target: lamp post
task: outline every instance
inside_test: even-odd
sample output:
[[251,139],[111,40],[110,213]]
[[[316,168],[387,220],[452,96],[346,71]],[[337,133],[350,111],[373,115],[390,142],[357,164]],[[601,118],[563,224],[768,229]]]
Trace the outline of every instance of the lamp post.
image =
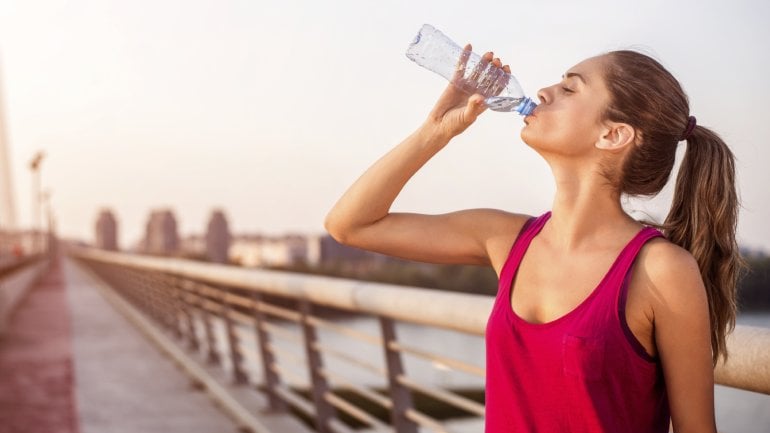
[[51,189],[47,189],[41,192],[41,199],[42,207],[41,214],[44,220],[40,223],[45,225],[44,230],[44,234],[40,235],[43,240],[43,250],[47,254],[51,254],[53,243],[52,239],[53,227],[51,203]]
[[32,205],[33,227],[32,250],[34,253],[38,253],[41,246],[40,241],[41,219],[40,213],[42,208],[41,203],[42,198],[41,187],[41,164],[45,155],[43,151],[38,151],[33,157],[30,163],[30,169],[32,172],[33,181],[32,190]]

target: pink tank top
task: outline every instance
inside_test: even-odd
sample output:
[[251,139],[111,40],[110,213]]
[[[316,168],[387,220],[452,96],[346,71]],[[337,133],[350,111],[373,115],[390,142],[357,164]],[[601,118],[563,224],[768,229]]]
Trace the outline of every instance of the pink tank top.
[[600,283],[587,298],[574,309],[558,319],[542,324],[529,323],[514,313],[511,306],[511,286],[520,263],[531,241],[540,231],[550,217],[549,212],[537,218],[530,219],[522,229],[513,246],[501,272],[497,297],[486,328],[487,373],[486,394],[486,433],[550,433],[561,432],[668,433],[670,415],[664,380],[659,360],[649,356],[630,330],[625,319],[625,308],[629,271],[644,242],[663,234],[652,228],[644,228],[626,245]]

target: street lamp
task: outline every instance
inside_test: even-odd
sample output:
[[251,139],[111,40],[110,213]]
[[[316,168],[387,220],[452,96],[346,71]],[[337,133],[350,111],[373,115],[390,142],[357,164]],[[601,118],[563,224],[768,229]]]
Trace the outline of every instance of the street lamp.
[[51,196],[52,192],[50,188],[41,192],[42,214],[45,221],[40,222],[44,225],[44,236],[43,251],[50,254],[53,246],[53,241],[52,237],[53,233],[53,222],[51,202]]
[[32,250],[37,254],[40,247],[39,236],[41,222],[41,217],[40,213],[42,208],[41,203],[42,198],[41,187],[41,164],[45,154],[43,151],[38,151],[33,157],[30,163],[30,170],[32,171],[33,181],[32,197],[33,221],[33,241]]

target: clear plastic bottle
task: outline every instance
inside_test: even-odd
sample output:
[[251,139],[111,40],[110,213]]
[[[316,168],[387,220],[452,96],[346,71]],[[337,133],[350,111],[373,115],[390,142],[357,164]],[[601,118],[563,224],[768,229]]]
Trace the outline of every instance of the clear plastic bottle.
[[466,54],[467,58],[464,76],[465,80],[455,80],[455,76],[463,49],[440,31],[428,24],[424,24],[406,51],[406,56],[417,64],[442,76],[468,93],[480,93],[486,97],[485,102],[492,111],[509,112],[514,111],[525,116],[530,114],[536,105],[530,98],[526,97],[520,85],[514,76],[492,66],[491,62],[487,65],[482,65],[477,71],[477,66],[481,61],[481,56],[475,53]]

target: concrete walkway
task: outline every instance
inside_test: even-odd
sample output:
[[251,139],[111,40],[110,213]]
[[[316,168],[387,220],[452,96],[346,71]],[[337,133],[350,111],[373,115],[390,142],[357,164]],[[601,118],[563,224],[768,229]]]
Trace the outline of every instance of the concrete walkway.
[[72,317],[75,389],[81,433],[166,433],[179,432],[192,433],[233,432],[237,431],[234,423],[214,406],[206,394],[196,390],[187,376],[182,372],[102,297],[95,286],[98,282],[67,258],[62,265]]
[[0,341],[0,433],[74,433],[78,431],[75,397],[73,391],[73,362],[71,326],[60,262],[56,261],[49,270],[20,301],[10,318]]
[[237,432],[236,424],[213,404],[208,395],[195,389],[190,379],[154,346],[129,322],[106,301],[97,289],[98,282],[67,258],[58,258],[40,280],[29,289],[10,318],[7,328],[0,343],[0,433],[182,433],[222,433]]

